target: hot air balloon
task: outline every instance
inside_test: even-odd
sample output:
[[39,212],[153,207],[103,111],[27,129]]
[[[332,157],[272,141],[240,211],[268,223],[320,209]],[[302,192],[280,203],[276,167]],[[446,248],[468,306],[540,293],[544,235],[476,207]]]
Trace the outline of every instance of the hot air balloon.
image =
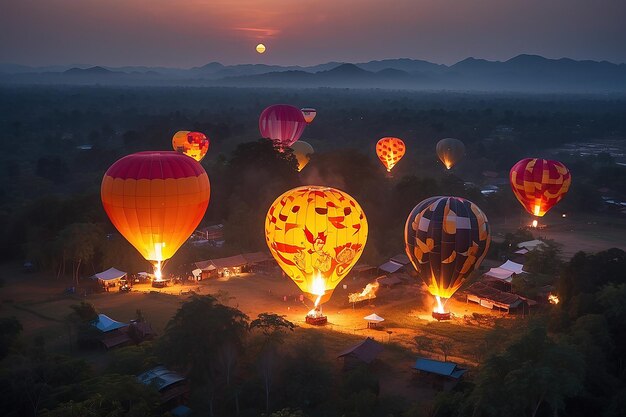
[[377,142],[376,151],[378,157],[389,173],[404,155],[407,150],[404,143],[401,139],[393,137],[384,137]]
[[368,225],[364,212],[356,200],[346,193],[334,188],[319,186],[301,186],[288,191],[277,198],[271,206],[266,217],[265,228],[266,242],[270,251],[282,269],[316,305],[306,317],[316,319],[322,317],[320,304],[330,298],[334,289],[348,273],[360,257],[367,239]]
[[296,141],[291,147],[296,158],[298,163],[298,171],[300,171],[307,165],[310,160],[310,155],[314,154],[314,149],[309,143],[302,141]]
[[141,254],[147,260],[155,264],[155,276],[160,280],[162,262],[170,258],[188,238],[201,221],[207,208],[210,196],[210,184],[207,174],[202,166],[193,159],[173,151],[160,151],[158,152],[140,152],[123,157],[114,163],[105,173],[101,187],[101,197],[104,209],[114,226]]
[[436,313],[446,314],[443,308],[446,300],[452,296],[474,269],[478,268],[487,252],[490,242],[490,228],[485,214],[471,201],[457,197],[440,197],[427,198],[420,203],[410,212],[405,225],[405,250],[419,276],[426,284],[430,293],[437,299],[438,305]]
[[262,137],[273,140],[278,146],[282,148],[290,146],[299,139],[303,132],[306,124],[301,110],[291,105],[279,104],[267,107],[261,114],[259,120],[259,129]]
[[172,143],[173,149],[178,152],[188,156],[199,162],[205,157],[209,147],[209,139],[201,132],[179,131],[173,136]]
[[438,156],[441,161],[446,167],[447,169],[451,168],[464,157],[465,152],[465,148],[464,144],[460,140],[452,138],[446,138],[439,141],[436,146],[436,151]]
[[526,158],[516,163],[510,170],[510,183],[514,194],[525,209],[531,214],[537,216],[542,216],[546,213],[566,195],[571,183],[571,176],[569,170],[561,162],[549,160],[532,158]]
[[312,108],[302,108],[301,111],[305,120],[307,124],[309,124],[315,119],[316,115],[316,109]]

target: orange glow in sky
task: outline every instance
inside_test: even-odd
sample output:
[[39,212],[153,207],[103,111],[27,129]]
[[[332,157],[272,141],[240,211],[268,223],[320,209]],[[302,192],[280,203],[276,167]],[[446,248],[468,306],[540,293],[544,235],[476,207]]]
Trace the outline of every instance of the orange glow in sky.
[[[250,62],[305,65],[331,61],[360,62],[375,59],[402,57],[422,59],[449,64],[470,56],[504,60],[521,53],[540,54],[551,58],[566,56],[577,59],[605,59],[616,62],[626,62],[626,50],[623,46],[626,30],[622,20],[626,13],[626,2],[611,0],[320,0],[313,1],[280,0],[4,0],[0,17],[0,61],[35,65],[81,63],[97,65],[157,65],[187,67],[218,61],[227,64]],[[254,50],[255,45],[272,40],[272,54],[259,55]]]

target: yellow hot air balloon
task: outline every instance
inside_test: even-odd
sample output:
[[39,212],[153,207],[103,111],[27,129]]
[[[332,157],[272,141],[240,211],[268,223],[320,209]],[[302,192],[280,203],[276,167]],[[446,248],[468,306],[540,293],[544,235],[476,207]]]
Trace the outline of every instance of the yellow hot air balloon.
[[300,171],[308,164],[310,160],[310,156],[314,153],[314,149],[309,143],[302,141],[297,141],[291,146],[293,153],[297,160],[298,164],[298,171]]
[[315,304],[316,309],[311,311],[309,316],[319,310],[319,304],[329,299],[334,289],[353,267],[361,255],[367,239],[368,225],[364,212],[356,200],[346,193],[337,189],[323,186],[301,186],[288,191],[276,199],[269,209],[265,224],[266,242],[272,254],[282,269]]

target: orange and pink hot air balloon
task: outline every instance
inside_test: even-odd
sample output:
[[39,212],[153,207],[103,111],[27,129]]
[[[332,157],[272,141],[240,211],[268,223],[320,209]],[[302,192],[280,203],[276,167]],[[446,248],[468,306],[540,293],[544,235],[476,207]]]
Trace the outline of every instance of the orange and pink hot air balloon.
[[518,200],[529,213],[535,216],[542,216],[546,213],[566,195],[571,183],[571,175],[566,166],[562,163],[557,161],[533,158],[526,158],[516,163],[510,170],[510,182],[513,192]]
[[129,155],[115,162],[105,173],[101,187],[101,197],[104,209],[114,226],[140,253],[144,258],[154,264],[155,274],[159,280],[162,263],[172,257],[200,223],[208,206],[210,195],[210,184],[207,174],[202,166],[191,158],[173,151],[161,151],[157,152],[141,152]]
[[282,148],[289,147],[300,138],[307,124],[301,110],[293,106],[284,104],[278,104],[267,107],[261,114],[259,120],[259,129],[262,137],[270,139],[274,141],[276,145]]

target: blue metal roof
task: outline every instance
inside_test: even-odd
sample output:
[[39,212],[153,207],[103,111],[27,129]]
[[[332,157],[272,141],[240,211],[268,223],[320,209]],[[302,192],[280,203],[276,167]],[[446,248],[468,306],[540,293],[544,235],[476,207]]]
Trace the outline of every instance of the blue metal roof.
[[417,370],[432,373],[457,379],[467,371],[464,369],[458,368],[457,364],[450,362],[446,362],[423,358],[418,358],[413,368]]

